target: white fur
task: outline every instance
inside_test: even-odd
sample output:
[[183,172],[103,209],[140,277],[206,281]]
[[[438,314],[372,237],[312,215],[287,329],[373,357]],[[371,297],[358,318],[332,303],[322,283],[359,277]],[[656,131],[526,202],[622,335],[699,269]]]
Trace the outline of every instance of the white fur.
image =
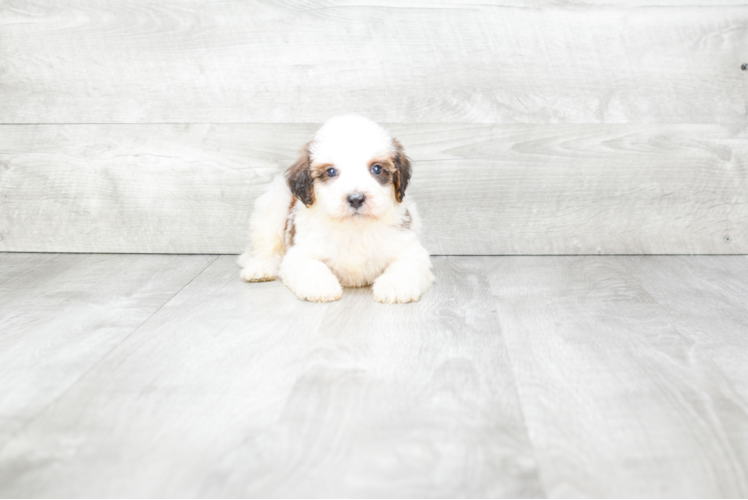
[[[316,134],[310,146],[311,163],[332,165],[339,173],[334,179],[314,183],[315,201],[308,207],[298,200],[289,212],[293,197],[284,178],[278,177],[265,193],[257,199],[251,222],[251,239],[249,249],[238,258],[242,278],[248,281],[267,281],[279,277],[300,299],[321,302],[337,300],[342,297],[342,287],[358,287],[371,285],[375,300],[386,303],[403,303],[416,301],[434,281],[429,255],[418,240],[420,222],[415,203],[406,198],[399,204],[392,185],[381,185],[368,169],[371,159],[394,154],[393,140],[385,130],[373,122],[355,115],[347,115],[330,119]],[[346,198],[353,193],[363,193],[366,197],[364,204],[358,209],[351,207]],[[290,217],[295,228],[293,244],[288,248],[285,231]]]

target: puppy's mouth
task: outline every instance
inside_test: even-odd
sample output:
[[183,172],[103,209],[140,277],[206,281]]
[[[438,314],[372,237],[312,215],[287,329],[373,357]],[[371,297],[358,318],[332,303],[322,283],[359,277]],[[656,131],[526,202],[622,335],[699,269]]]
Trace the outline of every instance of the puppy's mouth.
[[363,206],[362,207],[354,209],[355,208],[349,208],[349,216],[353,218],[362,218],[370,216],[372,214],[365,208],[367,207]]

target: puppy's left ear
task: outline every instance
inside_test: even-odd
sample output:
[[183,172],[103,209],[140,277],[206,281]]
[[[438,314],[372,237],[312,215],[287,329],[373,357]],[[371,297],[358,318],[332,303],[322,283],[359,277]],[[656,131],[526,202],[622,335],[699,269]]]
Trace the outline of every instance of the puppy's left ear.
[[404,198],[406,189],[408,185],[411,175],[411,166],[410,161],[406,155],[402,144],[397,140],[393,138],[395,171],[393,177],[393,184],[397,201],[402,202]]

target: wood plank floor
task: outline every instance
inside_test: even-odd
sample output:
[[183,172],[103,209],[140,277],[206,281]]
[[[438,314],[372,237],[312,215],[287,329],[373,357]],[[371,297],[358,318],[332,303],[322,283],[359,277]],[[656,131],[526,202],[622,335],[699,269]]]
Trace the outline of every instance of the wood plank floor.
[[243,284],[232,256],[30,254],[0,253],[0,497],[257,497],[673,497],[748,497],[748,256],[434,257],[437,284],[416,304],[390,307],[373,302],[369,289],[346,290],[341,301],[329,304],[301,303],[279,282]]

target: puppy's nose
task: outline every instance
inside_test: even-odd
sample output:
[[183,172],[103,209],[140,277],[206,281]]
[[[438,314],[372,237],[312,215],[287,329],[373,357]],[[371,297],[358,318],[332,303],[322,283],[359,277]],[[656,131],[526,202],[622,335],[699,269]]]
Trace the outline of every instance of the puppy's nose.
[[365,195],[362,193],[353,193],[346,198],[350,206],[357,209],[362,205],[365,200]]

